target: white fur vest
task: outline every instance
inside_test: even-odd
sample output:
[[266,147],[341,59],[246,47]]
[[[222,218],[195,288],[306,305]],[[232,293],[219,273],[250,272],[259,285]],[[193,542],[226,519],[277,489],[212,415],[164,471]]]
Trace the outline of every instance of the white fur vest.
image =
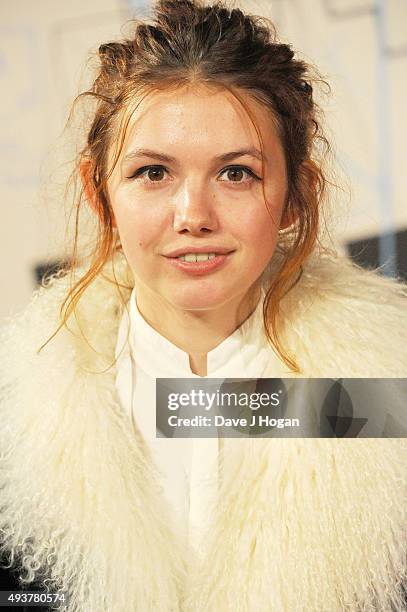
[[[234,452],[222,457],[223,471],[219,501],[202,555],[193,562],[169,526],[168,513],[151,459],[120,406],[115,387],[114,347],[124,302],[128,299],[132,280],[126,263],[121,259],[115,264],[116,279],[121,283],[121,296],[107,267],[89,287],[79,302],[77,314],[38,355],[37,350],[57,327],[59,307],[67,292],[67,280],[61,277],[39,291],[23,314],[14,318],[4,327],[1,338],[0,479],[0,539],[30,580],[44,579],[51,591],[59,588],[70,592],[69,612],[280,612],[405,611],[401,586],[406,584],[407,440],[399,439],[237,439]],[[407,377],[407,300],[404,286],[362,270],[342,258],[315,257],[309,261],[299,282],[284,299],[284,344],[295,357],[305,377]],[[270,376],[291,376],[282,361],[280,370],[270,372]]]

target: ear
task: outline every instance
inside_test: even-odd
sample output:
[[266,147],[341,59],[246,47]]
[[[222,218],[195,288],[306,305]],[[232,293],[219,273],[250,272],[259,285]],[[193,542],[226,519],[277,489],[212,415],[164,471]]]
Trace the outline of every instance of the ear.
[[92,210],[95,214],[99,214],[99,208],[95,191],[93,185],[92,178],[94,166],[93,161],[86,159],[81,160],[79,169],[83,190],[88,204]]
[[[306,159],[301,164],[298,170],[298,187],[309,197],[314,197],[317,188],[320,175],[320,170],[316,162],[310,159]],[[299,213],[297,208],[287,193],[285,205],[280,224],[280,230],[284,230],[286,229],[298,221]]]
[[[94,186],[93,182],[94,162],[88,159],[83,159],[80,163],[79,171],[83,188],[85,194],[86,200],[93,213],[100,217],[100,203],[96,192]],[[117,227],[115,219],[112,212],[113,227]]]
[[287,203],[284,209],[284,211],[281,218],[279,230],[285,230],[296,222],[298,218],[298,213],[295,211],[293,211],[291,206]]

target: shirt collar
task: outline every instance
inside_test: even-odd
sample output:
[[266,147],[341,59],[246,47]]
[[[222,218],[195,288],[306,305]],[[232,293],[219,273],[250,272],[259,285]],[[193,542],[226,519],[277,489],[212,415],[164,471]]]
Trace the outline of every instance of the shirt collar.
[[[268,344],[265,337],[262,309],[265,292],[262,287],[261,297],[253,313],[234,332],[208,353],[207,360],[207,377],[250,376],[260,376],[259,365],[260,356],[264,359]],[[135,287],[131,293],[129,313],[130,317],[130,344],[135,364],[152,377],[201,377],[192,373],[189,362],[189,355],[155,330],[142,316],[137,306]]]

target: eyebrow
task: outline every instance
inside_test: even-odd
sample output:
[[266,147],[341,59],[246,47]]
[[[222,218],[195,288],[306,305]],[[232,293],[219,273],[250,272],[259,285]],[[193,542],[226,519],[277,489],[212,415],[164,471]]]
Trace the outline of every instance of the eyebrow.
[[[134,149],[124,156],[123,162],[129,161],[136,158],[145,157],[153,158],[163,162],[172,163],[177,162],[176,158],[153,150],[140,148],[141,149]],[[266,161],[267,159],[257,148],[245,148],[238,150],[225,153],[214,157],[213,162],[226,162],[239,157],[246,155],[253,157],[261,161],[262,159]]]

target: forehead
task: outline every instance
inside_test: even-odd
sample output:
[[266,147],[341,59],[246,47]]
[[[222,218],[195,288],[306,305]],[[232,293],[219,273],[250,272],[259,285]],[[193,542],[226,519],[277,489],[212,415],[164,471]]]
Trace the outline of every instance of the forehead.
[[253,98],[247,93],[241,90],[237,93],[239,100],[226,88],[202,86],[188,86],[174,90],[152,91],[140,100],[133,100],[133,109],[127,109],[126,115],[130,118],[126,131],[121,154],[121,158],[135,145],[158,149],[170,146],[174,148],[181,147],[188,153],[188,148],[197,149],[201,152],[233,148],[256,147],[260,149],[260,141],[255,127],[252,122],[253,119],[261,133],[264,152],[280,146],[276,124],[270,109]]

